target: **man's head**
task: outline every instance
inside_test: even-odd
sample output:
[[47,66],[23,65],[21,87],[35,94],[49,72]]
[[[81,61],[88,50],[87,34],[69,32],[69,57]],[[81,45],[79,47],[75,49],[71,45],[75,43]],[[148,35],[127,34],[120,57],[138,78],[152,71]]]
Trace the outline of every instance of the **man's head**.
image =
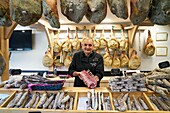
[[87,37],[82,40],[82,44],[80,45],[82,45],[82,49],[87,57],[88,56],[92,53],[94,47],[94,43],[92,38],[89,38]]

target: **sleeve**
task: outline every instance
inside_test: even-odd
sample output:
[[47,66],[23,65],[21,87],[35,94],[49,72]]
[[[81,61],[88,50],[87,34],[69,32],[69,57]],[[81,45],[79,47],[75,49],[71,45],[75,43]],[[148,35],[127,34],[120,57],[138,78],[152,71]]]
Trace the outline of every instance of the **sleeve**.
[[98,63],[96,67],[96,71],[95,76],[98,76],[100,81],[103,77],[104,75],[104,61],[102,55],[99,59]]
[[72,61],[69,67],[68,74],[72,76],[73,76],[73,72],[76,71],[76,59],[77,57],[76,56],[78,55],[74,54],[72,60]]

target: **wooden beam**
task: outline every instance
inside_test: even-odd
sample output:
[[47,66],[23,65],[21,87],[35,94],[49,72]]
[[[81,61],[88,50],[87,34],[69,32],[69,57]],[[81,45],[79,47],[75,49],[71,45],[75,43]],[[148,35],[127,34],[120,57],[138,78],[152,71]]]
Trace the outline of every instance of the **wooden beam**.
[[133,29],[128,30],[128,34],[129,40],[128,39],[129,43],[129,54],[128,54],[130,58],[132,51],[136,48],[133,48],[133,45],[135,37],[137,31],[139,26],[138,27],[137,25],[132,28]]
[[13,32],[17,25],[17,23],[13,21],[11,26],[10,27],[6,27],[5,30],[5,37],[3,38],[8,39],[11,37],[11,36]]
[[137,31],[139,26],[135,25],[132,29],[128,30],[129,43],[129,47],[132,48],[133,46],[134,41],[135,37]]
[[6,62],[6,67],[4,72],[1,78],[1,81],[4,81],[9,79],[9,40],[8,40],[10,37],[13,31],[17,25],[14,21],[10,27],[0,27],[0,49],[2,52]]
[[[54,34],[53,30],[51,30],[45,26],[45,31],[47,36],[48,44],[50,48],[50,52],[53,57],[53,48],[54,42],[53,37],[54,39]],[[52,67],[49,67],[49,71],[53,71],[54,70],[54,66],[50,66]]]

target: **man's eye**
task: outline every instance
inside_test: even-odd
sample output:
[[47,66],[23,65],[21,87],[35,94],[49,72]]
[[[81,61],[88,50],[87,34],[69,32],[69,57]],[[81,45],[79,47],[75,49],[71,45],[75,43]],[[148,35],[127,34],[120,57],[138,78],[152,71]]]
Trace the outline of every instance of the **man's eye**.
[[84,44],[84,46],[92,46],[92,44]]

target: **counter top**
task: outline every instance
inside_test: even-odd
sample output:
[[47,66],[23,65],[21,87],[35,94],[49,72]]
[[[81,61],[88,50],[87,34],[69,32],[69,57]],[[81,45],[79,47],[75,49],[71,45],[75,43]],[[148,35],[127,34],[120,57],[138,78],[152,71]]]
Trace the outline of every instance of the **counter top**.
[[[73,87],[74,82],[75,78],[74,77],[68,78],[63,79],[65,78],[61,78],[57,76],[58,77],[52,78],[48,78],[51,80],[63,80],[67,81],[64,83],[64,87]],[[111,76],[105,76],[107,77],[103,77],[100,83],[100,87],[108,87],[108,80],[109,80]]]
[[[61,78],[57,76],[58,77],[52,78],[48,78],[51,80],[66,80],[66,82],[73,83],[75,78],[74,77],[70,78],[65,78],[67,79]],[[106,76],[108,77],[103,77],[101,81],[101,82],[105,82],[103,83],[107,82],[108,83],[109,78],[110,80],[110,76]]]

